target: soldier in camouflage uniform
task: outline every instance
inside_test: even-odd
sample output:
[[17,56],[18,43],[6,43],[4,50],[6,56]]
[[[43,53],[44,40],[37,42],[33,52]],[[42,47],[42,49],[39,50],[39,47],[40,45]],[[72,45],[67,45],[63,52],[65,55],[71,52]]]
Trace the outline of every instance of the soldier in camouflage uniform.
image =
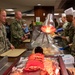
[[66,19],[66,15],[67,14],[63,13],[61,18],[63,23],[63,24],[62,28],[65,29],[68,24],[66,23],[68,23]]
[[70,44],[71,43],[73,42],[74,31],[74,27],[72,22],[73,20],[73,8],[70,8],[64,11],[66,15],[66,20],[67,18],[68,23],[65,30],[64,29],[64,34],[62,35],[66,36],[66,40],[68,36],[68,40]]
[[6,30],[4,25],[3,24],[6,20],[6,11],[4,9],[0,9],[0,54],[4,52],[10,48],[12,48],[13,50],[14,47],[9,41],[6,37]]
[[20,11],[16,11],[18,12],[15,12],[15,18],[11,24],[11,41],[13,45],[17,48],[25,38],[24,33],[22,27],[22,13]]
[[[73,42],[74,31],[74,27],[72,22],[73,20],[73,13],[70,8],[70,11],[69,11],[64,14],[66,14],[66,18],[68,23],[67,24],[63,31],[63,33],[61,37],[63,42],[63,47],[64,47],[69,44]],[[65,55],[66,54],[71,53],[71,49],[70,48],[66,48],[66,50],[64,50]],[[71,10],[71,14],[70,12]],[[69,12],[69,14],[67,13]]]
[[[70,8],[64,11],[66,15],[66,18],[68,22],[65,29],[64,29],[62,38],[65,45],[65,46],[73,42],[74,31],[74,27],[72,22],[73,20],[73,8]],[[71,53],[71,49],[69,48],[64,51],[66,53]]]
[[71,47],[71,53],[75,58],[75,11],[73,14],[74,19],[73,17],[73,20],[74,30],[74,34],[73,41],[71,44],[68,45]]
[[[66,17],[68,22],[66,28],[64,29],[62,39],[63,37],[64,46],[65,46],[73,42],[74,31],[74,27],[72,23],[73,19],[73,16],[71,15],[67,15]],[[68,48],[63,52],[67,53],[71,53],[71,49],[69,48]]]
[[67,18],[68,23],[67,23],[66,27],[63,32],[63,36],[67,36],[65,38],[66,40],[68,36],[69,39],[69,43],[71,43],[73,39],[74,33],[73,35],[74,31],[74,27],[72,23],[73,20],[73,16],[72,15],[68,15],[66,16]]

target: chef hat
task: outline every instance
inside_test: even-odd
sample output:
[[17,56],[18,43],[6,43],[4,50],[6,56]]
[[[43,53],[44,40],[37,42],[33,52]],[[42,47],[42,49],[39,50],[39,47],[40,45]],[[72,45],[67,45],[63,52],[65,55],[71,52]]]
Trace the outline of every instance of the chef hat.
[[69,8],[64,11],[66,15],[73,15],[73,8],[71,8],[73,7]]
[[61,16],[63,17],[66,17],[66,14],[64,13],[63,12]]
[[75,17],[75,10],[73,10],[73,17]]
[[61,18],[59,18],[59,23],[63,23]]

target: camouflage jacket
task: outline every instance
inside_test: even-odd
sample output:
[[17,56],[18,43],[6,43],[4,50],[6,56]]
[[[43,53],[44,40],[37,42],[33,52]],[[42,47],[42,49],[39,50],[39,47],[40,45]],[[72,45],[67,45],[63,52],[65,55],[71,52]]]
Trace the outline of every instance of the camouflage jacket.
[[11,24],[11,40],[13,40],[13,38],[18,39],[20,39],[21,41],[21,39],[24,35],[24,33],[22,27],[22,22],[21,21],[17,21],[16,18]]
[[72,44],[71,49],[71,54],[75,56],[75,32],[74,30],[74,35]]
[[63,32],[63,36],[67,37],[68,35],[69,39],[69,43],[72,43],[73,41],[74,31],[74,27],[72,23],[68,22],[68,24],[64,30]]
[[68,24],[67,20],[63,25],[62,28],[65,29]]
[[6,37],[6,30],[4,25],[1,25],[0,30],[0,53],[1,53],[9,49],[11,44],[7,38]]

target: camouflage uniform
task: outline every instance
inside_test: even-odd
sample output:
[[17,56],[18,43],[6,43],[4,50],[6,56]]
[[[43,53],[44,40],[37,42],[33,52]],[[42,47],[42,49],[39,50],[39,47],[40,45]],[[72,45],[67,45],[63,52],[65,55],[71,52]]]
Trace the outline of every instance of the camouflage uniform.
[[74,35],[72,44],[71,49],[71,53],[75,58],[75,32],[74,30]]
[[6,30],[4,25],[3,24],[0,28],[0,53],[2,53],[9,49],[11,44],[9,41],[6,37]]
[[65,29],[68,24],[67,20],[63,25],[62,28]]
[[[63,25],[63,27],[62,25],[63,30],[65,30],[69,22],[66,21]],[[62,31],[58,33],[61,34],[59,35],[64,36],[64,31]]]
[[21,44],[22,40],[21,39],[24,35],[24,33],[22,27],[22,21],[18,21],[15,19],[11,24],[11,40],[12,44],[16,47],[15,48],[19,46]]
[[[70,38],[69,39],[69,41],[63,39],[64,47],[70,43],[74,42],[73,41],[74,31],[74,27],[72,23],[68,22],[67,26],[66,27],[63,32],[63,36]],[[71,53],[71,49],[69,48],[68,48],[63,52],[66,53]]]
[[73,41],[74,32],[74,28],[73,24],[69,22],[68,25],[67,25],[65,30],[64,31],[64,36],[68,37],[67,36],[69,37],[69,43],[72,43]]

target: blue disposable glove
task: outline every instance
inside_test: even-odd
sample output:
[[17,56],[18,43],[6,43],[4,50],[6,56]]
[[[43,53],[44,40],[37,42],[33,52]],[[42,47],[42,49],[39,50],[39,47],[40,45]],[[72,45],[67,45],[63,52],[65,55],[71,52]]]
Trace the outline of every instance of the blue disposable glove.
[[68,45],[64,47],[60,47],[59,50],[65,50],[70,47],[68,46],[70,45]]
[[62,47],[60,47],[59,50],[64,50],[64,48]]
[[63,28],[60,28],[56,30],[56,32],[60,32],[63,31]]

